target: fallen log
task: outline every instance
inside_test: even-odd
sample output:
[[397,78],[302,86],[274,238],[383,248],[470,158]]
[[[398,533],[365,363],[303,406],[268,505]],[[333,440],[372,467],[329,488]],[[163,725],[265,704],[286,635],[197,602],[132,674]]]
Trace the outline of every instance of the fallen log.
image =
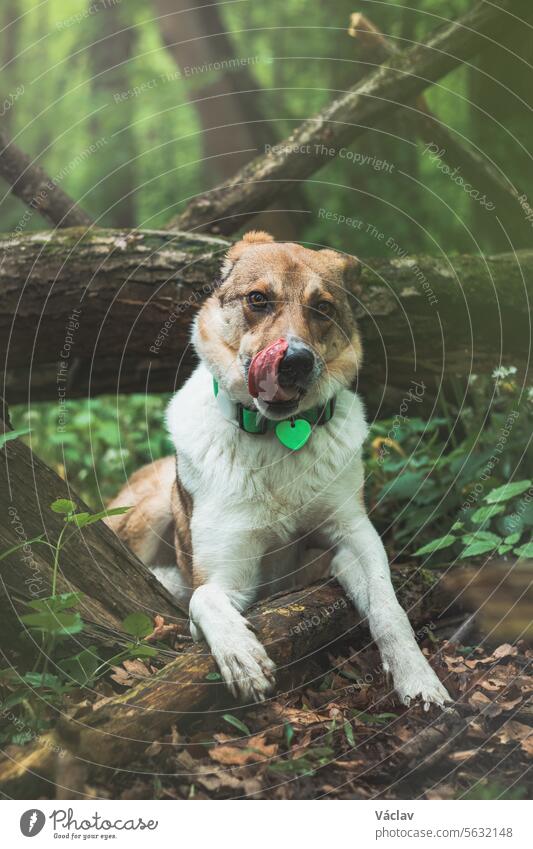
[[[154,676],[145,679],[124,694],[105,701],[99,706],[80,709],[75,715],[61,719],[53,734],[27,749],[11,749],[0,761],[0,786],[5,793],[21,792],[40,778],[53,781],[58,755],[67,752],[84,762],[89,773],[107,767],[115,771],[142,759],[147,748],[166,734],[174,723],[181,730],[191,721],[200,719],[232,702],[225,686],[212,679],[217,667],[204,645],[198,645],[185,650]],[[309,675],[309,659],[341,638],[363,651],[371,638],[336,583],[328,582],[266,600],[252,609],[248,618],[277,667],[278,686],[302,684]],[[422,570],[394,567],[393,578],[398,595],[415,628],[436,618],[443,604],[435,579]]]
[[[90,511],[63,480],[32,453],[19,439],[8,442],[0,451],[0,555],[16,546],[24,545],[0,562],[0,643],[4,653],[20,647],[20,614],[28,612],[26,602],[46,597],[51,594],[53,554],[48,547],[32,541],[41,535],[54,545],[64,524],[63,516],[50,509],[51,503],[58,498],[72,499],[81,510]],[[183,631],[186,627],[186,615],[178,608],[170,594],[141,563],[101,521],[82,529],[73,528],[60,556],[57,592],[82,592],[84,597],[77,608],[88,625],[90,639],[99,638],[109,642],[122,635],[121,622],[130,613],[141,610],[149,615],[160,614],[177,623]],[[0,420],[0,433],[5,431]]]
[[395,55],[314,116],[299,126],[286,140],[245,166],[231,179],[221,185],[194,198],[168,225],[169,229],[202,231],[229,235],[241,227],[253,216],[259,213],[329,162],[345,146],[355,141],[385,115],[390,115],[401,106],[411,101],[431,84],[487,45],[488,39],[500,31],[522,23],[519,17],[531,19],[532,12],[529,0],[503,0],[498,4],[480,2],[463,17],[440,28],[427,41]]
[[[196,359],[189,343],[191,321],[203,300],[212,291],[228,241],[208,237],[169,232],[105,230],[87,234],[76,229],[0,240],[0,350],[4,351],[5,394],[10,404],[43,398],[59,400],[105,393],[173,391],[189,373]],[[533,299],[533,251],[487,256],[463,255],[446,257],[410,256],[394,241],[386,240],[392,258],[364,258],[362,280],[352,287],[352,305],[363,333],[365,357],[360,384],[361,391],[392,386],[407,393],[413,381],[424,381],[429,392],[450,376],[467,377],[471,372],[486,373],[502,362],[525,366],[531,331],[527,305]],[[338,226],[338,221],[324,218],[324,226]]]

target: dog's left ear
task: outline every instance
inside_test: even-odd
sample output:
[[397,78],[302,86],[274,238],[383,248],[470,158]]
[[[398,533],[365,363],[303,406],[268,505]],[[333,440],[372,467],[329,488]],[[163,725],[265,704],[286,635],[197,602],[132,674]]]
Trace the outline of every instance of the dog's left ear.
[[361,277],[362,267],[361,263],[355,256],[341,253],[331,249],[324,249],[319,252],[321,256],[325,258],[334,270],[342,277],[343,282],[346,287],[351,289],[357,285]]
[[221,280],[223,281],[229,274],[237,261],[242,255],[244,251],[254,245],[274,242],[274,238],[265,231],[254,231],[252,230],[244,234],[241,240],[237,242],[230,248],[225,256],[221,272]]

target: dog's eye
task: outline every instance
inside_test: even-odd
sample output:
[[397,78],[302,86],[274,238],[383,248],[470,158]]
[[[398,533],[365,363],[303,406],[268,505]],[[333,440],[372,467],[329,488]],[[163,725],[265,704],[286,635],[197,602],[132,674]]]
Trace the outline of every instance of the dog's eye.
[[335,310],[334,306],[331,302],[326,300],[322,300],[317,303],[316,307],[317,313],[317,317],[321,319],[329,319],[333,317]]
[[252,309],[260,311],[262,310],[266,310],[269,304],[269,301],[267,297],[263,292],[259,291],[253,291],[247,295],[247,301],[249,305]]

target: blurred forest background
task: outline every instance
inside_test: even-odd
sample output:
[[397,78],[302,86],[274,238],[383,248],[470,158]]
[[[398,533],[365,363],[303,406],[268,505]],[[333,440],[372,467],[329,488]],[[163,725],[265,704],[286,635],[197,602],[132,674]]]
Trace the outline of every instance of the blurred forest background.
[[[169,393],[70,398],[81,382],[75,334],[65,409],[57,401],[55,351],[41,364],[32,343],[70,311],[69,292],[79,297],[77,275],[65,298],[55,290],[57,249],[48,220],[16,198],[0,177],[0,233],[22,236],[2,244],[0,267],[6,288],[3,338],[12,340],[13,303],[17,304],[18,347],[31,352],[33,367],[52,366],[47,402],[8,403],[13,432],[0,435],[5,510],[0,527],[3,595],[0,743],[13,747],[0,765],[1,790],[19,762],[22,779],[51,774],[61,793],[103,798],[290,798],[524,798],[533,752],[531,692],[533,521],[533,388],[525,370],[530,340],[512,333],[521,314],[523,270],[531,270],[533,239],[533,40],[526,24],[485,43],[484,52],[431,85],[414,109],[431,108],[448,137],[493,170],[486,185],[482,168],[470,193],[447,158],[409,123],[412,104],[391,112],[272,207],[251,219],[250,227],[268,229],[278,238],[388,261],[426,254],[443,260],[439,280],[444,296],[426,324],[423,309],[408,305],[413,266],[407,258],[398,310],[443,357],[447,380],[429,385],[422,404],[411,387],[387,383],[389,361],[384,357],[382,385],[390,417],[373,420],[365,451],[368,512],[386,544],[397,586],[420,643],[461,711],[455,719],[396,704],[376,651],[335,605],[314,601],[321,626],[297,613],[269,635],[269,652],[300,647],[289,663],[280,653],[277,667],[292,674],[298,656],[306,667],[303,687],[296,676],[268,702],[227,714],[206,710],[206,684],[221,678],[189,653],[188,636],[171,641],[173,609],[135,569],[101,521],[55,491],[64,484],[34,460],[17,435],[68,483],[63,492],[99,512],[138,467],[172,452],[163,421]],[[218,185],[383,63],[348,32],[352,13],[363,13],[400,50],[421,42],[435,29],[473,9],[475,0],[290,0],[264,4],[246,0],[0,0],[0,160],[10,138],[102,227],[123,228],[109,253],[124,249],[130,228],[162,229],[198,195]],[[46,322],[30,321],[18,296],[24,276],[11,285],[10,249],[22,266],[32,255],[27,233],[48,230],[34,287],[50,301]],[[447,283],[462,295],[477,290],[475,331],[482,325],[493,364],[482,358],[484,373],[468,374],[470,350],[456,342],[473,311],[457,317]],[[498,327],[506,301],[505,280],[497,276],[494,302],[486,306],[472,258],[506,254],[515,294],[511,326]],[[69,750],[86,722],[89,757],[67,758],[62,773],[39,737],[60,725]],[[31,543],[52,595],[35,599],[19,551]],[[148,288],[125,292],[112,337],[145,307]],[[147,693],[135,727],[126,695],[140,681]],[[8,386],[25,399],[26,382],[4,353]],[[412,365],[402,328],[392,359]],[[98,259],[100,281],[93,305],[108,292],[107,267]],[[112,766],[87,784],[82,762]],[[159,679],[154,672],[177,661],[177,678]],[[105,391],[122,367],[118,342]],[[494,208],[491,194],[499,185],[512,201]],[[179,261],[160,262],[173,287]],[[443,259],[466,253],[462,275]],[[150,687],[160,681],[168,703],[155,701]],[[85,354],[85,364],[104,373],[101,358]],[[189,718],[179,699],[184,692],[195,706]],[[194,664],[189,687],[163,685],[188,676]],[[381,326],[378,302],[376,325],[394,331],[398,316]],[[179,717],[178,728],[162,728],[165,717]],[[55,793],[50,781],[33,798]],[[523,335],[529,307],[525,286]],[[136,760],[140,740],[151,743]],[[385,331],[385,356],[393,345]]]
[[[418,0],[414,10],[399,0],[315,2],[297,0],[265,5],[243,0],[200,6],[192,13],[180,0],[47,0],[3,0],[0,12],[2,91],[1,124],[19,147],[33,156],[102,226],[160,228],[196,194],[217,184],[253,156],[286,137],[298,124],[371,69],[347,31],[351,12],[363,12],[401,49],[423,39],[444,20],[459,16],[473,6],[470,0]],[[275,212],[268,223],[277,236],[337,248],[363,256],[390,256],[389,238],[409,254],[494,253],[532,246],[525,228],[502,227],[482,202],[473,199],[439,167],[440,161],[407,131],[404,114],[367,133],[346,156],[335,158],[295,193],[288,213]],[[512,370],[479,376],[466,404],[443,398],[440,414],[429,423],[415,417],[394,427],[394,420],[374,423],[369,449],[371,502],[397,551],[419,532],[413,549],[447,531],[494,448],[510,410],[523,410],[501,460],[482,485],[485,496],[514,476],[526,483],[533,472],[530,452],[532,393],[518,397]],[[162,420],[167,396],[132,396],[69,402],[68,429],[57,432],[57,403],[33,403],[11,409],[14,427],[31,427],[28,443],[97,509],[135,468],[170,451]],[[530,113],[533,97],[533,42],[527,33],[514,32],[512,44],[496,44],[482,56],[464,64],[427,91],[428,105],[466,146],[476,150],[527,198],[533,198]],[[2,186],[0,231],[14,231],[27,209]],[[411,507],[393,530],[386,519],[391,505]],[[528,544],[533,519],[521,514],[522,544]],[[34,213],[25,229],[45,229],[46,224]],[[319,214],[322,208],[353,220],[348,224]],[[507,529],[499,527],[497,535],[502,547]],[[431,515],[431,531],[423,532]],[[208,132],[224,123],[231,127]]]

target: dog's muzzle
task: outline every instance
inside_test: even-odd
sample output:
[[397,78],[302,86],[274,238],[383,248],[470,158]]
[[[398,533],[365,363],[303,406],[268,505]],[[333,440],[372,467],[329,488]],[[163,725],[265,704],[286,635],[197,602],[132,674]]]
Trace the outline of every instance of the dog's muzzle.
[[254,397],[271,404],[282,404],[297,400],[306,389],[311,381],[315,368],[316,362],[314,353],[303,341],[297,338],[292,337],[288,339],[280,338],[255,354],[249,366],[248,373],[248,386],[250,394]]
[[315,364],[315,356],[311,349],[304,343],[298,340],[290,342],[286,352],[279,364],[278,373],[278,378],[279,382],[282,387],[293,387],[304,388],[307,386],[313,372]]

